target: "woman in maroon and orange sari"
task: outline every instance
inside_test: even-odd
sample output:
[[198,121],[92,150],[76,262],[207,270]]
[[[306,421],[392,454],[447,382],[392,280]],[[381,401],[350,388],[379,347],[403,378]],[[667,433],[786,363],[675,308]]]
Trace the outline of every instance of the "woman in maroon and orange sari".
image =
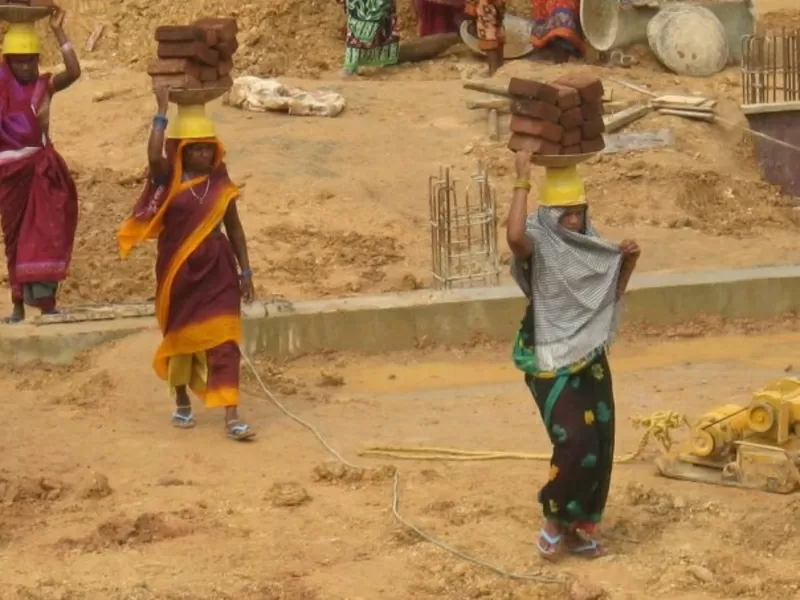
[[[238,416],[241,327],[240,304],[253,298],[253,286],[245,237],[236,206],[239,190],[229,179],[223,158],[224,150],[202,106],[180,106],[174,128],[164,144],[168,90],[156,90],[159,111],[154,118],[148,147],[149,175],[145,188],[130,217],[124,221],[118,234],[121,253],[124,258],[135,245],[146,239],[157,238],[156,289],[156,316],[163,338],[152,363],[157,375],[168,382],[177,404],[171,420],[176,427],[189,428],[195,424],[187,388],[204,401],[207,407],[225,407],[225,430],[229,437],[238,441],[251,439],[255,434]],[[237,260],[242,273],[237,273]]]
[[79,78],[81,70],[78,59],[63,30],[64,12],[56,8],[51,15],[50,24],[60,46],[66,69],[53,76],[39,73],[40,43],[32,24],[11,24],[3,40],[3,61],[0,67],[0,214],[13,306],[12,314],[2,320],[7,323],[16,323],[25,319],[25,305],[33,306],[48,314],[56,313],[56,293],[59,282],[65,280],[71,259],[78,214],[78,202],[76,188],[65,162],[54,148],[49,138],[49,109],[52,96],[70,86]]

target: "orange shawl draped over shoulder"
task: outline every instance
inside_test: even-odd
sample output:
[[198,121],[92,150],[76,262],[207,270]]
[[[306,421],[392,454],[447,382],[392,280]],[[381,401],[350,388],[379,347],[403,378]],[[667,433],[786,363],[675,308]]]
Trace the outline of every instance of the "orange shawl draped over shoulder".
[[[228,206],[239,196],[239,190],[229,179],[223,160],[224,148],[216,138],[197,140],[168,140],[167,153],[171,168],[170,180],[167,184],[156,182],[149,177],[144,190],[131,215],[122,224],[117,235],[121,255],[124,259],[143,240],[158,239],[158,256],[156,268],[157,288],[155,306],[156,317],[163,336],[153,362],[154,371],[163,379],[167,380],[170,357],[188,355],[210,350],[228,342],[241,344],[240,291],[235,257],[229,241],[220,231]],[[183,181],[182,153],[188,143],[215,143],[217,150],[214,167],[210,175]],[[197,190],[205,193],[202,197],[195,194]]]

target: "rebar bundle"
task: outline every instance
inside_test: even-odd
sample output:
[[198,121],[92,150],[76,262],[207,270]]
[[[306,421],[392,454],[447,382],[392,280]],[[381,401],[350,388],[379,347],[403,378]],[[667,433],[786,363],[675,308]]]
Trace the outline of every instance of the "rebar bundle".
[[497,217],[495,193],[489,182],[487,172],[479,165],[478,172],[471,177],[471,182],[463,196],[463,201],[459,199],[455,181],[451,176],[449,168],[441,168],[439,174],[429,178],[429,199],[432,255],[432,271],[435,289],[448,289],[459,287],[486,286],[496,285],[499,281],[499,262],[497,250]]
[[800,101],[800,32],[783,30],[780,34],[773,34],[745,36],[742,40],[742,103],[746,105],[794,102]]

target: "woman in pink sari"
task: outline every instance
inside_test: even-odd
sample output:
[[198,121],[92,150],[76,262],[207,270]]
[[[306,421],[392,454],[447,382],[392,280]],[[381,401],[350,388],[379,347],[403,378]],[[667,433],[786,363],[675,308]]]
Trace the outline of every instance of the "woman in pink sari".
[[13,306],[12,314],[3,320],[7,323],[16,323],[25,319],[25,305],[33,306],[48,314],[56,313],[56,293],[59,282],[65,279],[71,258],[78,213],[78,204],[76,188],[65,162],[54,148],[49,138],[49,110],[52,96],[69,87],[79,78],[81,70],[77,55],[63,30],[64,12],[56,7],[51,15],[50,23],[63,55],[65,70],[53,76],[39,73],[40,44],[32,24],[11,24],[3,40],[3,61],[0,67],[0,214]]

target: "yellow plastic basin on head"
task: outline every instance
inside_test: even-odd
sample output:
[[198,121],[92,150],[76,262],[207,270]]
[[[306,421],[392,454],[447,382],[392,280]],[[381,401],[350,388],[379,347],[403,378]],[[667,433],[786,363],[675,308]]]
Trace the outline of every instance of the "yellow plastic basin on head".
[[540,186],[538,202],[541,206],[562,207],[586,204],[585,184],[577,171],[577,166],[557,168],[546,168],[544,180]]
[[15,23],[9,25],[8,29],[3,39],[2,50],[3,55],[37,55],[41,53],[41,44],[33,23]]
[[216,137],[216,131],[213,121],[205,114],[205,105],[200,104],[198,105],[179,105],[177,115],[171,124],[168,133],[168,137],[174,139],[195,139]]

